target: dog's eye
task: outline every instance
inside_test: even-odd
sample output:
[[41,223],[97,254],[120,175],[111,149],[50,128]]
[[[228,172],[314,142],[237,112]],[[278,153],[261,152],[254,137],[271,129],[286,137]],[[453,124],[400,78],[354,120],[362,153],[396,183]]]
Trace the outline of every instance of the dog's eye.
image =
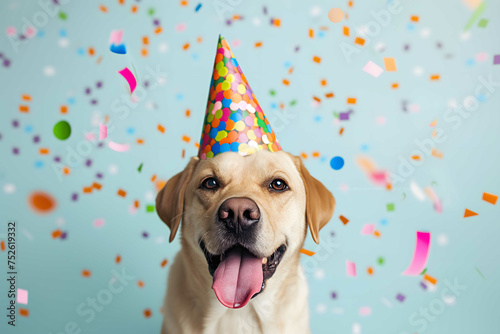
[[218,188],[219,185],[216,179],[212,178],[207,178],[202,182],[201,187],[204,189],[210,190],[214,190]]
[[270,190],[281,192],[287,190],[288,188],[287,184],[281,179],[276,179],[272,181],[269,186]]

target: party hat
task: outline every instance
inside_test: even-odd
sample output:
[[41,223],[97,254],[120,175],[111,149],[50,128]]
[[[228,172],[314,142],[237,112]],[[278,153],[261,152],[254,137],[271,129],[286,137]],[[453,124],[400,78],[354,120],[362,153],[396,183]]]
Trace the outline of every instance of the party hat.
[[198,155],[202,160],[211,158],[218,154],[231,151],[238,152],[242,155],[248,155],[260,150],[267,150],[273,152],[282,150],[280,145],[252,90],[225,39],[219,35],[217,51],[209,92],[208,100]]

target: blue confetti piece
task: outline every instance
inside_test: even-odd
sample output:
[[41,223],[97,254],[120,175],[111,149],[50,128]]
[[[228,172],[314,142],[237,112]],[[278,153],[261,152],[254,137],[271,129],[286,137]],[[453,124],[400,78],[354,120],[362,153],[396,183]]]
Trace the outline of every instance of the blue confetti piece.
[[271,108],[273,109],[277,109],[277,103],[273,102],[272,104],[271,102]]
[[482,94],[478,95],[477,94],[477,98],[479,102],[483,102],[487,100],[489,98],[486,95]]
[[342,157],[338,156],[331,158],[330,164],[331,168],[335,170],[341,170],[344,165],[344,160]]
[[200,3],[196,6],[195,11],[196,12],[198,12],[202,6],[202,4]]
[[28,133],[31,133],[33,131],[33,127],[29,125],[25,127],[25,131]]
[[323,121],[322,120],[322,116],[321,115],[317,115],[314,117],[314,121],[319,122]]
[[182,101],[184,97],[183,94],[177,94],[176,97],[177,100]]
[[475,60],[472,58],[470,58],[466,60],[466,65],[469,66],[473,66],[475,64]]
[[126,48],[124,44],[117,45],[113,44],[110,47],[110,51],[117,54],[126,54]]
[[361,149],[363,151],[368,151],[369,147],[368,144],[362,144]]
[[67,35],[66,31],[65,29],[61,29],[59,32],[60,37],[66,37]]
[[408,30],[411,31],[415,30],[415,25],[411,23],[409,23],[407,27]]
[[79,48],[77,51],[78,54],[80,55],[84,55],[85,53],[84,49],[83,48]]
[[42,168],[44,165],[43,161],[37,160],[39,161],[35,161],[35,165],[34,163],[35,168]]
[[380,224],[385,226],[385,225],[389,224],[388,223],[387,219],[381,219],[380,222]]
[[195,60],[197,60],[199,58],[198,55],[199,54],[193,53],[192,55],[192,59]]
[[129,128],[126,130],[128,134],[134,134],[135,133],[135,129],[133,128]]
[[69,104],[73,105],[74,103],[75,105],[75,98],[73,97],[69,97],[71,98],[67,98],[69,99],[67,100]]
[[322,163],[326,162],[327,158],[325,156],[321,156],[320,158],[320,162]]
[[286,61],[284,64],[285,69],[286,68],[290,68],[291,66],[291,62],[290,61]]
[[325,32],[324,31],[320,31],[318,34],[318,35],[319,38],[323,38],[325,36]]
[[37,37],[42,38],[40,37],[44,37],[45,33],[43,30],[39,30],[37,34]]

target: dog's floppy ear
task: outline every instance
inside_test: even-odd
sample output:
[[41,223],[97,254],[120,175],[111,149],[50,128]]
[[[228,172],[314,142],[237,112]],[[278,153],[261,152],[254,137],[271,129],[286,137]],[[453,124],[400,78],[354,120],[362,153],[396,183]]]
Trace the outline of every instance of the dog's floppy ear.
[[310,174],[299,157],[295,157],[297,167],[300,173],[305,187],[306,197],[306,220],[309,227],[312,238],[318,245],[319,241],[319,232],[330,220],[333,214],[335,206],[335,199],[328,189],[319,181],[312,176]]
[[178,229],[183,214],[184,206],[184,196],[186,187],[190,180],[194,169],[199,159],[198,157],[193,157],[183,171],[170,178],[157,195],[156,200],[156,210],[159,216],[162,220],[171,230],[169,242],[172,242]]

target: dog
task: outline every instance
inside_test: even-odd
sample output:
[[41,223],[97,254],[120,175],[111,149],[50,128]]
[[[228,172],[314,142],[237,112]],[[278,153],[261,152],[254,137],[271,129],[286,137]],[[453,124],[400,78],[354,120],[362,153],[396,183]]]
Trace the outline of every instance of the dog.
[[193,156],[183,171],[172,177],[159,192],[156,199],[156,209],[160,218],[170,229],[170,243],[174,239],[180,226],[181,249],[170,268],[166,294],[162,310],[164,319],[161,330],[161,334],[262,333],[310,333],[307,296],[308,290],[305,276],[299,262],[300,252],[306,237],[308,226],[314,242],[319,243],[319,231],[332,217],[335,205],[334,197],[321,182],[310,175],[300,158],[283,151],[273,152],[262,150],[244,157],[235,152],[225,152],[205,161]]

